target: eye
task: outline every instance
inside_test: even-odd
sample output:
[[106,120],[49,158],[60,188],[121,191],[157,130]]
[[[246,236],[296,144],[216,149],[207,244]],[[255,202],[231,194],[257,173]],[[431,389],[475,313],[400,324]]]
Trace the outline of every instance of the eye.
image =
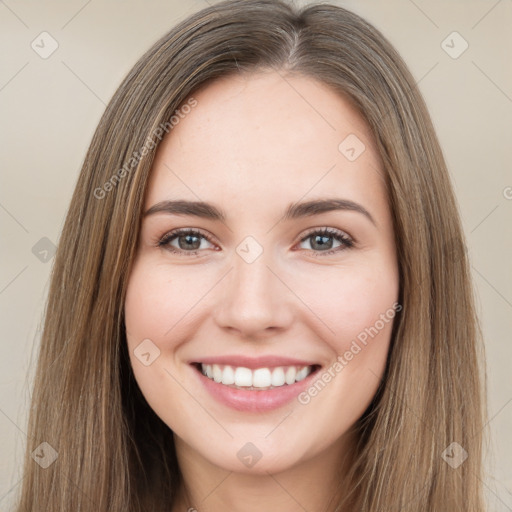
[[[159,240],[157,245],[164,248],[172,253],[189,256],[197,256],[199,251],[208,248],[208,244],[213,245],[214,243],[209,236],[196,229],[187,228],[170,231]],[[354,243],[353,239],[345,233],[339,230],[332,228],[322,228],[311,231],[300,240],[300,244],[309,241],[310,249],[301,247],[301,249],[312,251],[315,256],[325,256],[353,247]],[[338,245],[334,245],[337,241]]]
[[211,244],[213,243],[209,237],[198,230],[194,229],[177,229],[166,234],[158,243],[158,247],[163,247],[173,253],[182,254],[189,256],[195,256],[199,250],[208,248],[201,244],[204,241]]
[[[343,232],[333,228],[324,228],[311,231],[304,237],[300,241],[301,244],[308,241],[311,249],[316,256],[323,256],[335,253],[353,247],[354,243],[353,239]],[[335,241],[339,243],[339,246],[334,246]]]

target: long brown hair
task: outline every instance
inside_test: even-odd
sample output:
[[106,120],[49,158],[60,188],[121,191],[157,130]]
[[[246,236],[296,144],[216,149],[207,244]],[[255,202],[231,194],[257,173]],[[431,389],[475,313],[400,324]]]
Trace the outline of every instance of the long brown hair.
[[[422,96],[402,59],[378,30],[350,11],[325,3],[297,9],[281,0],[227,0],[197,12],[171,30],[140,58],[111,99],[88,149],[66,219],[54,264],[32,400],[23,483],[17,511],[141,512],[170,510],[181,478],[171,432],[147,404],[134,379],[127,352],[123,308],[126,286],[135,252],[146,184],[161,131],[194,92],[221,76],[266,69],[312,77],[332,87],[357,107],[371,129],[385,170],[399,262],[401,314],[397,317],[385,375],[374,401],[357,424],[359,435],[356,460],[349,475],[354,511],[484,511],[481,489],[482,442],[485,413],[483,358],[461,225],[445,162]],[[44,441],[58,451],[58,459],[46,469],[36,463],[31,453]],[[459,465],[449,464],[455,453],[460,460],[469,456]]]

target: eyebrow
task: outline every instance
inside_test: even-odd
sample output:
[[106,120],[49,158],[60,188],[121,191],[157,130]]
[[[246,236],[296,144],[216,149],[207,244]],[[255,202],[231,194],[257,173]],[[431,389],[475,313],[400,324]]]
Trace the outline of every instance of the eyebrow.
[[[290,204],[284,213],[283,220],[291,220],[320,214],[332,211],[352,211],[357,212],[365,216],[376,226],[375,220],[368,210],[358,203],[345,199],[318,199],[304,202]],[[179,215],[187,215],[224,222],[226,221],[226,216],[224,212],[213,204],[201,201],[173,200],[164,200],[152,206],[144,213],[144,217],[158,213],[165,213]]]

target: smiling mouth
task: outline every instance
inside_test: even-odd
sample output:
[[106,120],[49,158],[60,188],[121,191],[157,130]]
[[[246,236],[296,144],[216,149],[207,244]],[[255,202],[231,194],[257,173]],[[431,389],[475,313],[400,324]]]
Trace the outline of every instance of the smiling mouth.
[[320,365],[299,366],[293,365],[288,366],[266,367],[258,368],[253,370],[242,366],[238,367],[228,365],[195,363],[192,365],[205,377],[219,384],[235,389],[261,391],[280,388],[292,385],[303,380],[319,369]]

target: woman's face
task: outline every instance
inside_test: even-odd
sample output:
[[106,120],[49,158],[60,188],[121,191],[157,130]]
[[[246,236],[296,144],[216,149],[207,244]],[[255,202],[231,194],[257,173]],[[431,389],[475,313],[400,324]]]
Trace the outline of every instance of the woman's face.
[[159,146],[148,185],[137,256],[129,280],[125,309],[128,348],[135,377],[148,403],[174,433],[179,457],[204,461],[232,472],[272,473],[299,465],[309,460],[341,455],[350,442],[347,432],[373,399],[385,367],[399,287],[393,230],[382,167],[367,125],[349,103],[323,84],[309,78],[269,72],[221,79],[194,96],[198,104],[179,120]]

